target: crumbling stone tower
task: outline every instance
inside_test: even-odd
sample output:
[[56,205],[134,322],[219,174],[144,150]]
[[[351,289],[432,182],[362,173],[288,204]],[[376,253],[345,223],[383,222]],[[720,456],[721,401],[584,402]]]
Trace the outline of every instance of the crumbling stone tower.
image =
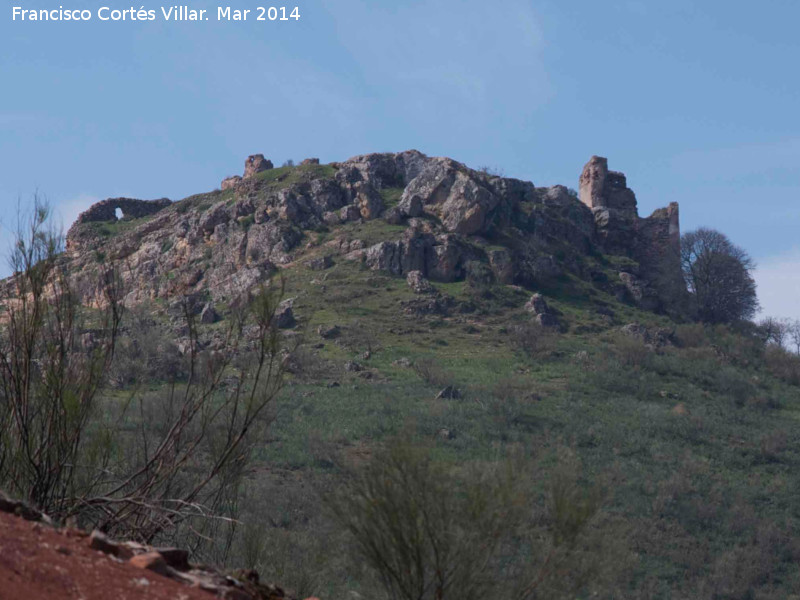
[[579,199],[593,212],[598,242],[606,253],[629,256],[639,263],[640,271],[637,275],[661,288],[667,287],[680,288],[682,284],[680,268],[680,239],[679,206],[675,201],[665,208],[656,209],[648,218],[638,217],[637,202],[634,192],[628,187],[625,174],[608,170],[608,161],[605,157],[593,156],[584,167],[579,180]]

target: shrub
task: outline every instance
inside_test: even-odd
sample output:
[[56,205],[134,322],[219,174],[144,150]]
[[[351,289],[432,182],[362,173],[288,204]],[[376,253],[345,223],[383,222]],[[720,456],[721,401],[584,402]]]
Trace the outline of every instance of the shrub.
[[768,370],[775,376],[792,385],[796,386],[800,385],[800,356],[791,353],[781,347],[771,345],[766,349],[764,357]]
[[648,347],[642,339],[620,332],[616,332],[611,338],[615,354],[619,359],[622,364],[628,367],[637,368],[647,367],[652,363],[653,351],[652,347]]
[[515,325],[510,328],[509,333],[510,340],[514,348],[521,351],[529,358],[533,359],[546,357],[552,354],[556,347],[558,336],[555,330],[551,328],[546,328],[535,322],[528,322]]
[[430,449],[394,439],[363,467],[349,471],[346,484],[327,501],[334,515],[350,534],[362,559],[372,568],[390,598],[417,600],[478,599],[490,595],[520,599],[572,597],[589,583],[600,585],[600,574],[609,564],[620,565],[618,554],[603,551],[599,542],[604,536],[593,536],[592,525],[597,521],[602,495],[598,488],[581,486],[576,465],[562,461],[551,477],[544,508],[539,505],[528,473],[531,467],[512,460],[459,471],[433,460]]
[[678,346],[685,348],[696,348],[708,345],[708,340],[705,327],[701,324],[683,324],[676,327],[674,337]]
[[424,357],[415,361],[412,366],[414,371],[424,382],[433,387],[438,388],[442,388],[453,384],[454,380],[454,375],[441,366],[436,360],[431,357]]
[[716,371],[715,379],[713,384],[716,391],[722,395],[731,399],[737,407],[742,407],[755,396],[756,390],[752,382],[734,368],[726,366]]

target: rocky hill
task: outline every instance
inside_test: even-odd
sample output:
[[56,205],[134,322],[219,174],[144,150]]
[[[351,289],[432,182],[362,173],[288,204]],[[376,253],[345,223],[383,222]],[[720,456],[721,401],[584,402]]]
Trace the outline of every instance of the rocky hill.
[[[309,266],[323,269],[336,261],[351,261],[401,277],[413,272],[433,282],[454,282],[485,266],[487,275],[499,283],[536,286],[568,273],[650,310],[664,310],[668,297],[660,292],[660,283],[678,273],[679,224],[677,203],[643,218],[638,215],[636,199],[623,174],[608,170],[606,158],[592,157],[580,176],[580,195],[561,185],[541,189],[532,183],[473,170],[449,158],[430,158],[415,150],[394,154],[368,154],[326,166],[311,158],[297,166],[276,168],[260,154],[247,158],[244,175],[225,178],[220,190],[172,202],[165,200],[144,201],[122,198],[103,200],[82,213],[67,235],[68,254],[86,300],[94,298],[98,272],[106,261],[123,261],[128,304],[189,294],[216,302],[234,301],[275,271],[306,259],[321,233],[325,233],[324,251]],[[620,256],[610,278],[599,264],[605,255]],[[347,224],[374,222],[367,235],[356,235]]]
[[[186,383],[195,348],[209,364],[232,348],[226,337],[237,321],[231,317],[257,287],[277,273],[286,279],[278,322],[285,380],[248,455],[250,461],[235,491],[238,525],[230,537],[208,540],[200,552],[236,567],[256,568],[263,581],[276,581],[305,598],[379,598],[385,591],[325,502],[344,487],[352,470],[368,463],[398,436],[419,444],[445,472],[468,478],[486,468],[510,472],[526,487],[532,515],[514,533],[490,578],[494,596],[516,598],[514,574],[527,573],[546,590],[526,597],[691,598],[783,600],[800,590],[800,518],[796,510],[800,468],[800,358],[768,342],[752,323],[706,326],[681,317],[684,286],[679,269],[680,224],[677,203],[639,217],[636,198],[622,173],[610,171],[605,158],[593,157],[576,174],[576,192],[565,186],[544,187],[470,168],[453,160],[408,151],[395,154],[371,154],[325,165],[314,159],[277,168],[261,154],[247,158],[243,175],[224,178],[219,189],[177,201],[109,199],[90,207],[69,230],[63,260],[86,304],[102,304],[99,284],[112,266],[120,270],[129,309],[99,403],[100,424],[123,446],[158,432],[175,390]],[[573,570],[546,571],[555,520],[552,483],[573,466],[580,489],[602,489],[602,506]],[[220,384],[232,395],[239,389],[230,377],[249,356],[236,355]],[[196,316],[197,344],[193,346],[183,310],[188,306]],[[129,405],[137,407],[120,423],[104,416]],[[581,572],[598,558],[604,570],[583,581]],[[583,582],[579,595],[558,587],[572,578]]]

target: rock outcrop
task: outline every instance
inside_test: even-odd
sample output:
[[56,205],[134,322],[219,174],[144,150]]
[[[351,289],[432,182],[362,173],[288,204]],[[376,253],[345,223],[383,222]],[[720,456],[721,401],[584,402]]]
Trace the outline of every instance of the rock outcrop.
[[[369,245],[354,239],[336,241],[333,249],[345,259],[362,262],[366,268],[403,276],[415,271],[431,282],[452,282],[466,277],[468,264],[476,261],[488,265],[497,283],[540,287],[570,273],[596,284],[600,279],[589,263],[599,253],[621,254],[638,264],[623,281],[627,299],[650,308],[659,303],[649,296],[656,274],[676,273],[679,238],[677,203],[644,219],[637,216],[636,199],[623,174],[609,171],[606,158],[592,157],[580,177],[580,197],[562,185],[540,188],[529,182],[499,177],[473,170],[449,158],[431,158],[413,149],[407,152],[360,155],[340,163],[321,165],[313,159],[283,170],[275,178],[254,177],[273,165],[260,154],[247,158],[244,176],[225,179],[224,190],[191,197],[179,202],[112,199],[94,205],[80,217],[68,234],[69,256],[85,299],[97,301],[99,275],[107,261],[124,260],[129,303],[201,292],[212,302],[233,302],[280,268],[300,260],[313,269],[330,267],[332,258],[305,258],[304,242],[311,230],[336,229],[353,223],[382,220],[388,235]],[[118,208],[135,220],[130,228],[109,229]]]

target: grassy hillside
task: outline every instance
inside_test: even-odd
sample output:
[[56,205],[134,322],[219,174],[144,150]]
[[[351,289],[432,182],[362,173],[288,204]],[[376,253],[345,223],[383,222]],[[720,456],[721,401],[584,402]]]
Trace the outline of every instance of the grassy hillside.
[[[704,326],[641,310],[619,282],[644,268],[629,256],[603,255],[589,232],[591,213],[563,188],[539,189],[523,182],[484,179],[460,165],[452,174],[482,191],[484,185],[519,187],[526,195],[499,225],[471,236],[440,235],[445,214],[421,213],[415,225],[433,231],[408,239],[410,221],[398,213],[391,219],[338,218],[331,208],[319,220],[311,205],[326,198],[301,195],[316,185],[330,190],[342,172],[359,181],[360,174],[324,164],[268,170],[235,189],[192,196],[144,219],[84,225],[92,237],[86,256],[77,256],[84,287],[97,297],[114,247],[137,275],[127,280],[137,304],[126,316],[99,408],[86,422],[82,453],[101,464],[95,480],[81,473],[69,481],[121,494],[127,489],[157,489],[169,509],[116,497],[129,523],[149,523],[147,542],[193,541],[198,557],[238,567],[257,568],[263,580],[280,582],[305,598],[387,598],[342,522],[359,476],[409,444],[426,455],[412,478],[391,493],[420,488],[423,497],[465,509],[461,517],[439,510],[441,527],[454,527],[453,544],[470,541],[464,557],[487,542],[475,536],[491,515],[503,515],[513,526],[498,535],[498,553],[487,563],[497,597],[531,598],[576,597],[556,584],[575,584],[577,597],[765,599],[800,597],[799,539],[800,357],[767,343],[756,325]],[[285,385],[269,404],[270,418],[243,424],[247,451],[210,476],[206,498],[234,521],[212,520],[202,511],[169,521],[172,498],[190,490],[239,426],[250,405],[225,402],[251,385],[239,376],[252,366],[256,330],[243,328],[241,349],[232,352],[226,336],[259,278],[278,270],[297,325],[282,329],[268,353],[285,367]],[[427,240],[426,253],[446,272],[428,293],[415,293],[407,279],[377,269],[386,247],[402,252],[409,239]],[[507,251],[510,238],[520,242],[531,276],[501,279],[533,282],[527,287],[500,283],[490,267],[492,251]],[[526,305],[534,292],[542,296],[559,325],[543,328]],[[200,418],[186,425],[175,438],[159,438],[187,405]],[[392,177],[379,191],[384,210],[396,208],[403,191]],[[81,354],[101,337],[101,320],[80,324]],[[195,370],[187,367],[194,338],[183,311],[194,314],[199,340]],[[172,467],[158,484],[135,487],[164,461]],[[338,190],[369,204],[360,184]],[[548,570],[551,558],[559,552],[574,561]],[[403,534],[409,524],[399,521],[374,530],[377,537],[393,525]],[[266,246],[279,258],[255,265]],[[106,517],[89,502],[88,523]],[[367,514],[381,503],[373,498],[357,509]],[[202,400],[180,404],[184,388]],[[212,374],[207,388],[197,382],[199,372]],[[276,207],[286,209],[297,222],[283,221]],[[152,447],[169,449],[150,462]],[[375,486],[390,479],[378,469]],[[529,593],[511,592],[516,581]],[[64,395],[71,411],[74,395]]]
[[[362,269],[354,262],[341,261],[325,271],[310,270],[300,260],[283,272],[304,337],[266,439],[255,450],[256,463],[242,501],[244,529],[239,533],[231,563],[257,567],[265,577],[322,597],[347,597],[346,590],[357,590],[371,598],[370,585],[344,534],[333,524],[320,499],[336,488],[340,465],[363,462],[392,435],[412,435],[433,445],[435,459],[460,466],[522,455],[543,469],[533,484],[542,497],[559,452],[571,452],[583,465],[585,478],[605,485],[604,515],[626,547],[615,598],[788,598],[800,584],[797,559],[798,419],[800,415],[797,361],[740,330],[671,323],[667,318],[640,311],[567,276],[541,291],[560,316],[563,331],[556,333],[535,328],[522,306],[532,292],[515,286],[476,286],[464,281],[434,286],[453,298],[453,313],[447,316],[408,314],[416,298],[404,279]],[[351,225],[362,239],[383,235],[381,222]],[[620,330],[634,321],[655,334],[651,343]],[[308,257],[325,253],[324,235],[313,242]],[[458,398],[436,398],[447,385],[458,389]],[[336,325],[340,334],[324,340],[317,331]]]

